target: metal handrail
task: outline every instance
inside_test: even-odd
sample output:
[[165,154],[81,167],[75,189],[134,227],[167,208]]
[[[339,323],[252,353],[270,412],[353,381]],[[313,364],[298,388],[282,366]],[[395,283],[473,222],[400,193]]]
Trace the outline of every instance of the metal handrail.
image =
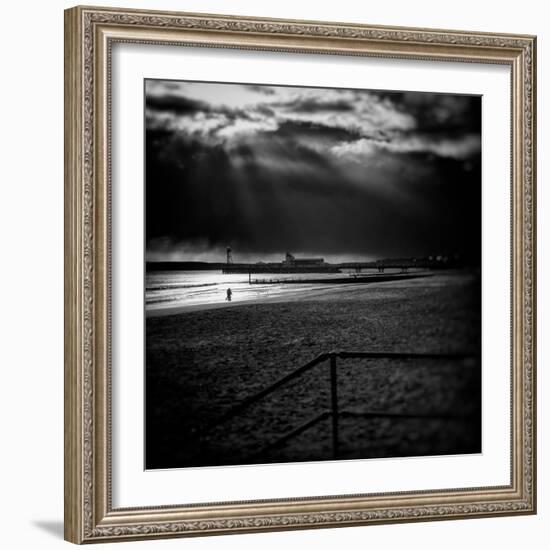
[[[330,378],[331,410],[324,412],[287,433],[268,445],[255,455],[260,455],[273,448],[304,432],[323,420],[331,417],[333,455],[335,459],[339,456],[339,429],[338,418],[343,414],[353,414],[348,411],[339,412],[338,398],[337,359],[388,359],[392,360],[425,359],[441,359],[462,360],[479,358],[479,354],[469,353],[434,353],[382,352],[340,351],[331,351],[319,355],[312,360],[253,395],[247,398],[224,414],[211,424],[201,433],[202,437],[206,433],[237,416],[249,407],[319,364],[330,360],[329,370]],[[426,415],[373,411],[366,411],[360,414],[366,417],[418,418],[433,415]],[[367,368],[379,367],[380,363],[366,364]],[[448,415],[438,415],[444,417],[452,418]]]
[[274,441],[270,443],[252,456],[259,457],[264,456],[266,452],[267,452],[282,445],[291,439],[310,429],[322,421],[331,417],[332,413],[329,411],[325,411],[320,414],[305,422],[296,428],[288,432]]
[[224,414],[212,424],[209,428],[217,427],[219,425],[236,416],[251,405],[259,401],[264,397],[268,395],[295,378],[298,377],[318,364],[324,361],[328,358],[329,354],[323,353],[318,356],[306,364],[296,369],[295,370],[259,392],[247,398]]

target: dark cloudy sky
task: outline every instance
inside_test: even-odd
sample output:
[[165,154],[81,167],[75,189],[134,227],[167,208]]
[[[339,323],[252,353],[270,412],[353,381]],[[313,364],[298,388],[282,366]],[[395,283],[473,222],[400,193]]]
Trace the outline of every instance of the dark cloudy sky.
[[481,239],[481,98],[476,96],[404,92],[246,85],[150,80],[145,82],[146,164],[146,248],[148,260],[200,260],[223,261],[226,246],[232,246],[235,261],[280,260],[284,252],[321,255],[330,260],[430,255],[440,253],[456,253],[479,258]]

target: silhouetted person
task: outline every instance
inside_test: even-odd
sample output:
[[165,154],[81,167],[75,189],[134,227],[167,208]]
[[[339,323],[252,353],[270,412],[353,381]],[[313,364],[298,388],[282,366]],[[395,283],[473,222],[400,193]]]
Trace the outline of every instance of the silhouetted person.
[[226,300],[229,302],[231,302],[232,298],[232,291],[229,287],[227,290],[226,296]]

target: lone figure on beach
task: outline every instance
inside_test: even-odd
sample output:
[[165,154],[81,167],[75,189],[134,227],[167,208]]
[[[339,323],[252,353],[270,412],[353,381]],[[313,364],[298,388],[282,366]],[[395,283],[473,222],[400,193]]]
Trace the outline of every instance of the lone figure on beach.
[[226,296],[226,300],[229,302],[231,302],[232,298],[232,292],[231,288],[228,288],[227,291]]

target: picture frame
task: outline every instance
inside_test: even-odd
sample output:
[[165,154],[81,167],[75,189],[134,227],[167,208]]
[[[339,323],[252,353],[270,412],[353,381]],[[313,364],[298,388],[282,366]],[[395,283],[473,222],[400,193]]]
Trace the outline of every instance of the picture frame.
[[[65,540],[76,543],[103,542],[402,522],[473,518],[536,513],[536,51],[535,36],[390,27],[107,8],[77,7],[65,11],[65,468]],[[117,214],[113,207],[112,109],[111,103],[114,85],[112,52],[117,43],[148,46],[246,51],[383,60],[413,60],[423,64],[452,63],[505,67],[509,70],[510,116],[510,230],[506,237],[510,254],[510,289],[502,299],[510,304],[510,360],[501,377],[509,390],[509,483],[470,487],[430,488],[351,492],[237,500],[216,498],[200,503],[185,499],[138,506],[114,506],[113,438],[120,434],[111,423],[117,397],[111,388],[116,367],[113,361],[112,282],[112,229]]]

